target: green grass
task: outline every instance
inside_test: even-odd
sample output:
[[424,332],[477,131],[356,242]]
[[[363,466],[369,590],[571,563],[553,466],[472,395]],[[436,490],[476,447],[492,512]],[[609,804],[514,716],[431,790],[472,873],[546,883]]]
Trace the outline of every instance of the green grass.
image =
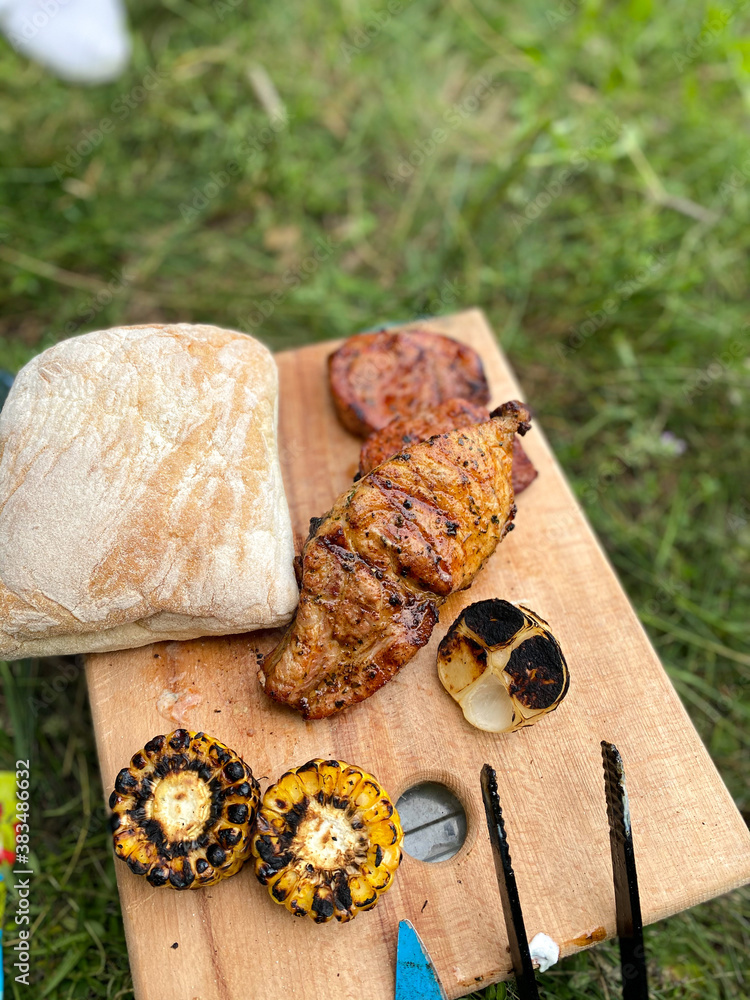
[[[249,329],[276,349],[345,334],[378,323],[479,304],[486,310],[560,459],[738,806],[750,816],[747,775],[750,672],[747,650],[750,537],[748,316],[750,20],[740,9],[722,26],[717,9],[673,2],[491,4],[488,0],[403,4],[363,46],[363,27],[386,3],[200,4],[171,0],[130,4],[137,49],[127,77],[105,88],[67,88],[4,48],[0,52],[0,188],[0,366],[15,370],[37,352],[72,332],[143,321],[206,321]],[[25,745],[34,758],[35,995],[53,998],[129,997],[130,982],[83,678],[66,660],[14,664],[4,673],[0,765],[7,766]],[[736,1000],[750,995],[748,893],[739,891],[647,929],[655,997]],[[567,961],[542,978],[546,997],[618,997],[616,947],[607,945]],[[271,126],[247,74],[260,61],[274,82],[287,112]],[[65,159],[88,135],[93,147],[67,169]],[[10,997],[32,995],[10,982]]]

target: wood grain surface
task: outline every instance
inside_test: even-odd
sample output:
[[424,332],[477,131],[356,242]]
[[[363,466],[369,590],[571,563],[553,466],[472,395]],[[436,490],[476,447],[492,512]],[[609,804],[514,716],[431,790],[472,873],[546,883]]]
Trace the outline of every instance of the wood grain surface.
[[[183,892],[152,888],[118,861],[116,868],[137,1000],[273,1000],[307,998],[393,1000],[398,919],[409,918],[423,938],[451,1000],[508,975],[510,966],[506,935],[483,815],[479,778],[485,760],[497,769],[500,794],[529,937],[541,930],[559,942],[563,956],[615,932],[613,892],[600,746],[602,738],[616,743],[625,761],[644,920],[650,923],[750,881],[750,836],[558,467],[537,423],[523,443],[541,475],[519,498],[516,525],[469,590],[446,603],[430,643],[394,680],[369,700],[332,719],[308,722],[264,697],[256,679],[256,653],[269,649],[277,637],[271,633],[169,643],[89,657],[87,674],[105,792],[108,796],[117,772],[149,738],[182,725],[209,733],[239,751],[265,787],[289,767],[319,755],[358,764],[377,775],[394,798],[421,779],[441,780],[457,793],[468,814],[468,839],[455,858],[431,865],[406,856],[393,887],[373,910],[346,924],[316,925],[273,904],[249,867],[214,888]],[[473,730],[437,680],[435,647],[463,606],[492,596],[526,603],[548,620],[566,653],[571,675],[571,691],[560,708],[529,729],[505,736]],[[360,443],[337,423],[327,389],[325,360],[333,345],[320,344],[277,355],[281,378],[280,423],[282,466],[297,542],[302,544],[310,516],[322,514],[352,481]],[[430,327],[473,345],[484,360],[495,403],[524,397],[479,310],[429,321]]]

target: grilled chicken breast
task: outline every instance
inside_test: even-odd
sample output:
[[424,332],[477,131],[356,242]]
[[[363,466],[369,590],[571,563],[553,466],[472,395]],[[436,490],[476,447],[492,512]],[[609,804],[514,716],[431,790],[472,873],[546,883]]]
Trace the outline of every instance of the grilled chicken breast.
[[[442,434],[451,430],[486,421],[490,418],[487,409],[463,399],[454,398],[436,406],[423,409],[413,415],[395,418],[380,430],[372,433],[363,444],[360,454],[359,472],[362,477],[394,455],[414,444],[436,434]],[[517,435],[513,444],[513,489],[516,496],[529,486],[538,474],[523,448]]]
[[515,513],[511,473],[514,435],[528,430],[529,413],[522,403],[504,403],[487,422],[448,432],[409,447],[374,470],[340,498],[326,516],[311,521],[311,531],[303,551],[301,595],[297,615],[278,647],[263,661],[258,675],[267,695],[296,709],[307,719],[326,717],[372,695],[427,643],[438,617],[438,608],[452,592],[467,588],[512,524]]

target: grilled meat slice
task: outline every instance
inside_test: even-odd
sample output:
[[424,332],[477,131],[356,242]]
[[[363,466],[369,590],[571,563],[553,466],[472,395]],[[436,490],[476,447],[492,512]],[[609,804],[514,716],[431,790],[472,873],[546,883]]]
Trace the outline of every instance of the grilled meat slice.
[[451,430],[487,421],[489,417],[487,408],[460,398],[454,398],[435,406],[426,407],[413,414],[394,418],[384,427],[370,434],[362,446],[360,453],[359,471],[362,477],[394,455],[435,434],[443,434]]
[[363,437],[383,427],[393,419],[459,397],[476,404],[488,404],[489,391],[481,359],[473,349],[448,337],[425,330],[412,329],[359,334],[351,337],[328,358],[330,387],[339,419],[349,431]]
[[[360,454],[359,475],[363,476],[395,454],[406,449],[410,445],[426,439],[435,434],[442,434],[452,430],[489,420],[488,409],[457,398],[404,417],[397,417],[380,430],[372,433],[363,444]],[[513,444],[513,487],[515,496],[528,487],[538,474],[522,446],[517,436]]]
[[538,472],[529,458],[517,435],[513,443],[513,454],[512,477],[514,494],[517,495],[524,491],[538,476]]
[[311,520],[311,533],[304,547],[301,594],[297,615],[278,647],[266,657],[258,673],[262,685],[269,696],[298,710],[308,719],[328,716],[372,695],[427,643],[438,616],[438,608],[452,592],[467,588],[511,525],[515,512],[511,474],[513,437],[528,430],[529,413],[521,403],[505,403],[487,422],[448,432],[417,444],[385,462],[343,495],[325,517]]

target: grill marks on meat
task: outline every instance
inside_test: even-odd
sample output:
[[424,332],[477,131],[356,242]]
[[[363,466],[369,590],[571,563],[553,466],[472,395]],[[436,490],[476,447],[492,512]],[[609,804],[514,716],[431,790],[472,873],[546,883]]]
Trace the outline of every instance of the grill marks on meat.
[[528,412],[518,403],[486,422],[433,437],[393,457],[343,495],[322,520],[314,519],[303,553],[302,584],[298,614],[278,647],[266,658],[258,674],[268,695],[295,708],[306,718],[326,717],[372,695],[427,643],[438,616],[438,606],[454,591],[467,588],[511,524],[515,511],[511,478],[513,436],[520,426],[527,427]]
[[[489,420],[488,409],[463,399],[456,398],[414,414],[396,418],[381,429],[372,433],[363,444],[360,454],[359,472],[362,477],[394,455],[417,442],[424,440],[435,434],[442,434],[452,430]],[[538,474],[517,436],[513,444],[513,485],[515,496],[525,490]]]
[[359,334],[349,338],[328,359],[330,388],[338,416],[345,427],[353,433],[363,437],[383,427],[396,417],[415,412],[458,397],[476,404],[486,404],[489,400],[489,390],[481,359],[473,349],[448,337],[425,330],[413,329]]

